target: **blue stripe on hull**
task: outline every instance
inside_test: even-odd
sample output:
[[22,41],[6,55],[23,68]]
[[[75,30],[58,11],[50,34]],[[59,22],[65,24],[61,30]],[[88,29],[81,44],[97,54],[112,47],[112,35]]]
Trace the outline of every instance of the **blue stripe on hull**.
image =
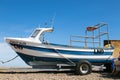
[[[108,52],[100,53],[89,52],[81,51],[76,51],[62,50],[56,50],[58,51],[63,54],[67,54],[80,55],[112,55],[112,52]],[[47,48],[38,47],[25,45],[21,45],[24,49],[28,49],[33,50],[47,52],[52,53],[56,53],[56,51],[55,49]],[[16,44],[11,44],[13,46]],[[17,43],[17,45],[18,45],[18,44]]]
[[[40,61],[47,62],[51,62],[49,63],[53,62],[57,62],[57,64],[62,64],[60,63],[65,64],[69,63],[68,60],[67,60],[63,58],[54,58],[42,57],[32,56],[21,53],[17,52],[18,55],[29,65],[30,65],[29,62]],[[89,59],[84,59],[90,61],[92,63],[104,63],[111,62],[111,60],[105,60],[101,59],[103,60]],[[74,63],[81,61],[79,60],[84,60],[82,59],[69,59],[74,62],[76,62]]]

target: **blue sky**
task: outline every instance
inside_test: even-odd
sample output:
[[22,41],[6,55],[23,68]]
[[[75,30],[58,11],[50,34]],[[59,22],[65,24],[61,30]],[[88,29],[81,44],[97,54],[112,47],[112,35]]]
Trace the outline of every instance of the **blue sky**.
[[[84,32],[87,26],[95,25],[96,24],[100,22],[105,22],[109,24],[109,27],[110,39],[120,39],[119,33],[120,25],[120,0],[0,0],[0,60],[7,60],[15,56],[16,54],[9,46],[5,44],[4,37],[28,37],[34,29],[40,25],[41,27],[45,27],[44,23],[47,22],[49,25],[50,23],[50,19],[56,14],[54,22],[54,32],[51,34],[47,34],[49,35],[47,38],[49,42],[61,44],[69,44],[69,41],[70,35],[84,35]],[[24,62],[19,58],[17,58],[17,59],[11,62],[4,64],[0,64],[0,66],[26,66]]]

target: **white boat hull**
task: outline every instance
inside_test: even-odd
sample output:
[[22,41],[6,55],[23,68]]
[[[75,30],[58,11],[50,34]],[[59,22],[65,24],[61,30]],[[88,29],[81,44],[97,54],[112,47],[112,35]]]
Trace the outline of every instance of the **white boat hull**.
[[52,44],[43,44],[28,42],[17,40],[11,40],[7,39],[7,41],[13,49],[27,64],[31,66],[40,65],[49,65],[66,64],[71,64],[71,62],[77,63],[78,62],[81,60],[87,60],[91,62],[92,63],[104,63],[112,61],[113,57],[112,56],[113,49],[103,49],[102,48],[103,52],[96,52],[97,50],[97,48],[87,48],[73,47],[60,45]]

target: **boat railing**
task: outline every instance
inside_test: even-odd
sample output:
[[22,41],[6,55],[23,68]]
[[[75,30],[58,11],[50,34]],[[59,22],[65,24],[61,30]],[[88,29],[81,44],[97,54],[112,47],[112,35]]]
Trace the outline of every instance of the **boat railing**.
[[[108,26],[108,24],[104,23],[100,23],[96,25],[91,27],[87,27],[87,28],[85,32],[85,36],[75,36],[71,35],[70,38],[70,46],[74,45],[72,44],[76,42],[84,43],[84,47],[88,47],[88,44],[92,44],[94,48],[94,45],[95,47],[97,43],[98,47],[101,47],[101,36],[107,35],[107,40],[109,40]],[[103,30],[103,28],[105,28],[106,26],[106,29]],[[93,33],[92,34],[92,35],[89,34]],[[109,45],[109,42],[108,43]]]
[[[98,41],[95,42],[95,41],[94,42],[93,41],[87,41],[87,39],[93,39],[93,38],[96,38],[92,36],[90,37],[90,36],[70,36],[70,46],[72,46],[74,42],[84,43],[85,44],[84,47],[88,47],[89,42],[90,44],[99,44],[99,42]],[[79,39],[79,40],[76,40],[72,38],[76,38]],[[84,41],[83,39],[85,39]],[[84,38],[82,39],[82,38]],[[80,40],[81,39],[81,40]]]

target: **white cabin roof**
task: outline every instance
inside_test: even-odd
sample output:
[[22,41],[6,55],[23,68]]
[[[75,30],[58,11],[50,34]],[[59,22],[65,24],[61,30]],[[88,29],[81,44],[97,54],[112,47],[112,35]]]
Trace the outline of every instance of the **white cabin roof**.
[[39,41],[42,42],[40,40],[43,33],[46,32],[53,32],[54,29],[52,28],[36,28],[33,32],[31,36],[28,38],[35,40],[35,41]]

